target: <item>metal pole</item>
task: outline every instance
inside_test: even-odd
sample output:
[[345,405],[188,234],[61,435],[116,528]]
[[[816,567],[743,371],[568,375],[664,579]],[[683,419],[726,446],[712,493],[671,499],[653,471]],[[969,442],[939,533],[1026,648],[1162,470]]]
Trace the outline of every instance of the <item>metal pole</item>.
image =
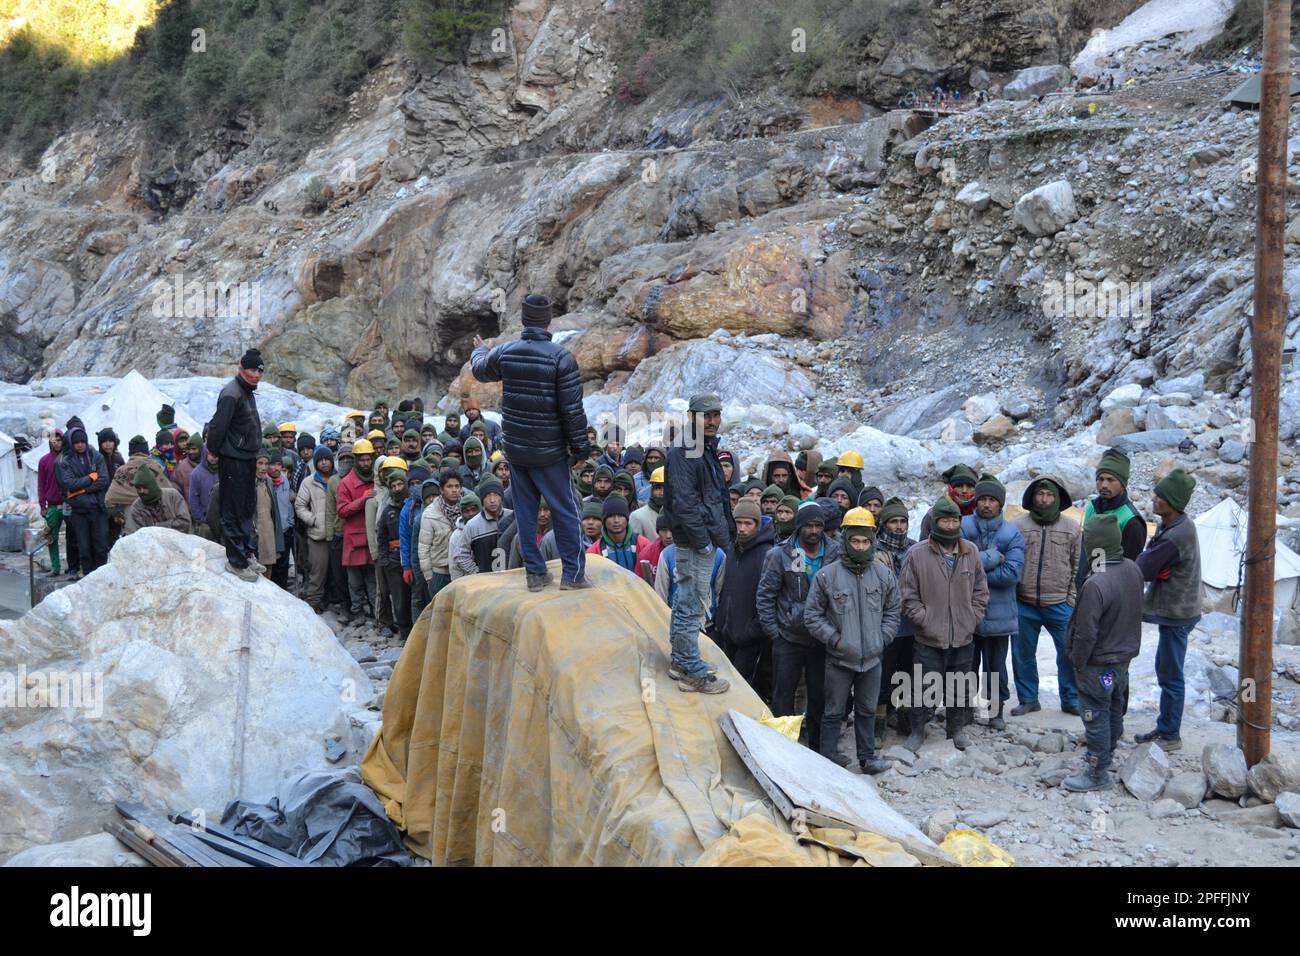
[[1283,240],[1286,223],[1286,147],[1290,102],[1290,71],[1289,66],[1290,4],[1282,0],[1266,0],[1259,126],[1254,314],[1252,320],[1252,441],[1249,476],[1249,509],[1243,615],[1241,632],[1238,743],[1252,767],[1269,753],[1271,733],[1272,647],[1277,486],[1277,453],[1281,349],[1287,309],[1283,283]]

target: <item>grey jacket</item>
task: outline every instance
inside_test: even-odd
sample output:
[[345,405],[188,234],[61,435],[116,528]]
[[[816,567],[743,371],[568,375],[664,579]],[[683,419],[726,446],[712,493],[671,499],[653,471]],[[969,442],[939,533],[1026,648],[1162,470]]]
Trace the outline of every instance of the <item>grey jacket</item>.
[[[755,607],[760,624],[768,638],[775,640],[778,636],[792,643],[807,646],[814,646],[817,642],[804,624],[804,608],[812,587],[807,574],[802,566],[803,550],[797,540],[793,540],[783,547],[772,549],[766,556],[757,591]],[[839,560],[841,546],[838,541],[824,537],[825,549],[821,570]]]
[[874,561],[861,572],[856,572],[841,560],[823,568],[814,579],[804,613],[804,623],[810,634],[827,647],[828,662],[859,672],[869,670],[878,663],[885,648],[895,637],[901,617],[901,598],[895,575],[881,563]]

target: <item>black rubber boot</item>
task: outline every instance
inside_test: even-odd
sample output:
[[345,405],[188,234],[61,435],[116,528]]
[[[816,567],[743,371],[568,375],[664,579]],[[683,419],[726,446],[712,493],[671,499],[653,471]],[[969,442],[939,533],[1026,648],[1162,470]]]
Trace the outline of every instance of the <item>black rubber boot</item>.
[[918,753],[925,740],[927,718],[921,711],[913,710],[910,715],[911,726],[910,735],[904,743],[905,747],[913,752]]

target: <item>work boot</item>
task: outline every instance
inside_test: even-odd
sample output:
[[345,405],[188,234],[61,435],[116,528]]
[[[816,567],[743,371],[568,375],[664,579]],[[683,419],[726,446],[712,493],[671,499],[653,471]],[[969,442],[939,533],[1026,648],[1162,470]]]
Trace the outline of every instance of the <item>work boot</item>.
[[592,583],[585,578],[578,579],[571,581],[561,581],[560,590],[583,589],[589,589],[595,587]]
[[1000,717],[995,717],[990,720],[989,725],[989,729],[996,731],[1005,731],[1006,727],[1006,723],[1004,719]]
[[890,769],[893,766],[892,761],[878,757],[873,750],[859,761],[859,767],[862,773],[873,775],[878,774]]
[[1109,789],[1114,785],[1107,768],[1101,765],[1095,756],[1088,755],[1085,765],[1079,774],[1065,779],[1062,783],[1063,788],[1072,792],[1085,792]]
[[528,590],[532,592],[540,591],[553,582],[554,578],[549,572],[538,574],[527,572],[526,575]]
[[250,566],[242,569],[237,568],[227,561],[225,569],[246,582],[252,583],[258,580],[259,574]]
[[[685,676],[685,672],[681,670],[674,664],[670,663],[668,670],[668,675],[671,680],[680,681]],[[710,674],[716,674],[716,668],[706,662],[703,662],[708,669]]]
[[1160,735],[1156,729],[1146,733],[1135,735],[1135,741],[1139,744],[1154,742],[1163,750],[1167,752],[1182,750],[1182,742],[1180,737],[1167,737]]
[[970,739],[966,732],[966,728],[962,727],[955,732],[950,738],[955,748],[963,752],[970,745]]
[[914,753],[918,753],[924,743],[926,735],[926,719],[920,712],[912,712],[911,717],[911,726],[910,735],[902,745]]
[[705,677],[697,678],[683,674],[678,681],[678,689],[684,692],[697,692],[707,694],[721,694],[729,689],[729,682],[709,672]]
[[1041,705],[1037,700],[1029,703],[1022,703],[1012,708],[1010,712],[1011,716],[1022,716],[1026,714],[1041,711]]

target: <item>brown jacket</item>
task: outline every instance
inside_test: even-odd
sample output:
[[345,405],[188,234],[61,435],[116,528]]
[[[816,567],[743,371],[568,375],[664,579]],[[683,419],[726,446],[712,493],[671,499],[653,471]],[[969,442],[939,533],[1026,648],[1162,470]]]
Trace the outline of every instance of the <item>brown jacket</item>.
[[255,526],[257,541],[257,561],[268,568],[275,564],[279,555],[276,545],[276,534],[274,508],[266,480],[255,479],[256,493]]
[[[1013,519],[1013,524],[1020,530],[1024,540],[1025,558],[1022,574],[1017,589],[1017,599],[1022,603],[1037,607],[1068,603],[1071,607],[1075,606],[1079,556],[1081,551],[1081,528],[1078,522],[1063,513],[1072,504],[1064,484],[1053,475],[1042,475],[1032,481],[1026,490],[1022,502],[1025,512]],[[1054,523],[1045,526],[1038,523],[1029,510],[1032,504],[1032,489],[1043,478],[1056,484],[1062,512]]]
[[139,496],[126,512],[123,536],[128,535],[142,528],[153,527],[165,527],[187,534],[192,532],[191,517],[187,506],[179,491],[169,486],[160,487],[160,501],[155,505],[147,505]]
[[134,478],[140,467],[145,466],[153,471],[160,488],[175,487],[167,477],[163,466],[146,453],[139,453],[132,456],[122,465],[117,468],[113,480],[105,494],[105,504],[109,511],[116,509],[129,509],[139,498],[134,486]]
[[987,580],[977,548],[969,541],[961,538],[955,567],[950,571],[938,542],[928,539],[908,549],[899,580],[903,616],[913,627],[915,640],[925,645],[942,649],[961,647],[969,644],[986,611],[989,594]]

